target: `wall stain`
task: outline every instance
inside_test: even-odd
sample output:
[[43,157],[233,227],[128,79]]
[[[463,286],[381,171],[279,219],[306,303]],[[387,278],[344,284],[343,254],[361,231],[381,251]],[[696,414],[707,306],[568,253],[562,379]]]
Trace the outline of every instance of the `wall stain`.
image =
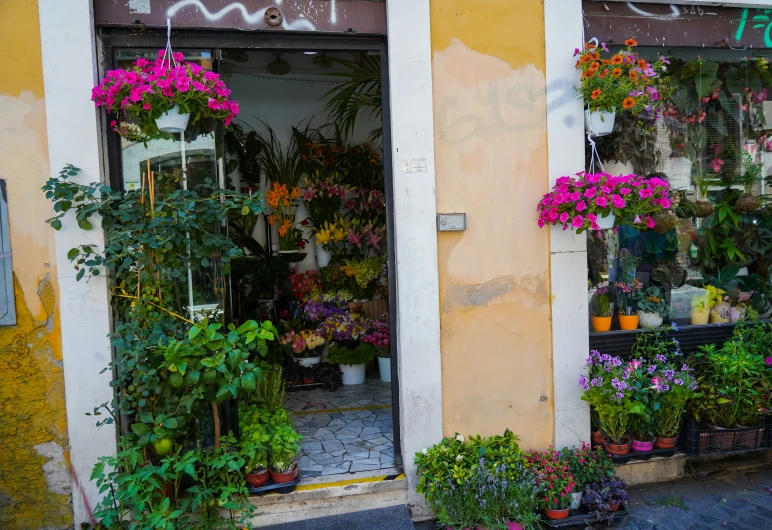
[[35,319],[26,304],[20,283],[14,273],[14,285],[18,322],[15,327],[0,327],[0,372],[4,378],[0,389],[0,491],[0,528],[7,530],[27,530],[35,528],[62,529],[71,527],[73,523],[69,471],[66,463],[67,441],[64,388],[62,366],[53,349],[56,301],[54,287],[48,274],[39,284],[38,296],[47,316],[44,321]]
[[474,306],[488,306],[503,296],[514,291],[518,295],[528,297],[538,306],[542,306],[548,303],[549,297],[542,278],[527,274],[520,276],[511,275],[494,279],[484,283],[475,285],[465,285],[453,284],[449,285],[443,298],[442,313],[449,313],[462,308]]

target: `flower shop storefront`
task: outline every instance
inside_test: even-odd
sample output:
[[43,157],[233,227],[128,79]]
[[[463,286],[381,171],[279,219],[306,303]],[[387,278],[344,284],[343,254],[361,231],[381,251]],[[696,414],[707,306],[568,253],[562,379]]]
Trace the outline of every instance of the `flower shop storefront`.
[[[430,336],[424,328],[417,343],[408,331],[398,332],[393,159],[385,154],[403,130],[392,128],[390,117],[401,112],[399,105],[390,106],[384,3],[355,3],[334,7],[331,19],[297,14],[291,6],[210,26],[211,19],[170,4],[161,23],[155,7],[138,21],[127,18],[127,6],[103,6],[95,11],[99,53],[98,82],[91,94],[102,119],[107,185],[83,184],[81,167],[67,164],[44,188],[55,207],[51,227],[96,242],[97,228],[104,229],[104,242],[65,243],[78,287],[110,275],[113,359],[106,371],[116,395],[93,411],[99,426],[111,425],[117,430],[118,454],[106,452],[86,489],[133,481],[162,508],[145,510],[131,488],[120,487],[78,516],[113,527],[126,516],[145,523],[148,517],[166,517],[181,529],[193,512],[214,524],[247,526],[255,513],[253,494],[292,492],[301,481],[315,490],[335,482],[390,477],[391,503],[407,503],[407,482],[402,471],[402,443],[416,445],[400,432],[399,335],[419,347],[410,372],[420,372],[423,357],[440,348],[419,348]],[[418,420],[428,409],[410,415],[422,425],[410,432],[420,436],[439,422]],[[423,302],[399,313],[419,324],[433,316],[410,316]],[[333,25],[336,15],[353,28],[348,36]],[[439,390],[423,385],[410,391],[415,396]],[[234,31],[245,23],[262,32]]]
[[584,44],[575,50],[572,58],[578,77],[575,87],[584,107],[584,172],[555,179],[553,188],[539,204],[539,225],[586,236],[587,300],[590,355],[580,379],[581,399],[590,404],[593,443],[604,446],[618,464],[645,455],[672,454],[675,447],[691,457],[759,451],[771,448],[770,397],[772,381],[769,318],[772,313],[772,294],[769,180],[772,170],[769,138],[772,127],[772,76],[769,69],[770,43],[749,29],[766,15],[759,9],[691,5],[683,6],[584,1]]

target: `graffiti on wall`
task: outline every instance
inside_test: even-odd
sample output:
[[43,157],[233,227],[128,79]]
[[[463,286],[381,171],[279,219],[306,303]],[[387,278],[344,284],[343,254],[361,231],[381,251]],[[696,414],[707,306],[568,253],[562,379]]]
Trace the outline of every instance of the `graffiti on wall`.
[[[153,0],[103,0],[94,4],[95,24],[119,26],[140,24],[151,27],[163,27],[168,16],[174,26],[180,28],[208,28],[217,29],[313,31],[328,32],[344,32],[364,34],[386,34],[385,1],[293,0]],[[281,12],[281,23],[270,25],[266,19],[266,13],[270,8]]]

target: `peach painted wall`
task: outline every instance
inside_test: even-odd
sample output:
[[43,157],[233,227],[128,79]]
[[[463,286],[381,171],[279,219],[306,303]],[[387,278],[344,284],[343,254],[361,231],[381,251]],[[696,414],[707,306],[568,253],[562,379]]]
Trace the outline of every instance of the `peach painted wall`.
[[540,0],[431,0],[437,211],[467,213],[467,231],[438,234],[444,434],[500,434],[508,427],[521,437],[523,447],[542,448],[552,443],[553,431],[549,254],[548,232],[536,226],[535,205],[548,188],[546,130],[545,54],[543,4]]

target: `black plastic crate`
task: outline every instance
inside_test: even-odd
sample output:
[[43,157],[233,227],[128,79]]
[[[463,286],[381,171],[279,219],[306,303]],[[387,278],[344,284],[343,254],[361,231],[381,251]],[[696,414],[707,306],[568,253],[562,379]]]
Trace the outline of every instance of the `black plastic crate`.
[[735,454],[750,451],[755,451],[772,447],[770,440],[772,436],[772,418],[768,417],[763,425],[756,427],[729,429],[712,429],[701,425],[696,420],[690,419],[686,420],[682,427],[679,442],[680,449],[689,456],[701,456],[721,454]]
[[[568,518],[554,520],[546,518],[543,514],[539,524],[543,527],[550,528],[559,528],[570,527],[579,525],[584,526],[591,524],[596,521],[595,516],[583,505],[577,510],[570,510]],[[617,512],[615,512],[614,523],[610,526],[614,526],[624,521],[629,514],[626,504],[621,506]],[[608,526],[604,522],[603,527]]]
[[[678,325],[678,331],[671,330],[668,336],[678,340],[682,354],[687,356],[698,351],[701,346],[707,344],[722,344],[731,338],[735,327],[735,323],[725,324],[687,325]],[[592,332],[589,335],[590,350],[597,350],[603,353],[624,358],[628,358],[639,333],[647,331],[641,329],[625,331],[614,331],[602,333]]]

